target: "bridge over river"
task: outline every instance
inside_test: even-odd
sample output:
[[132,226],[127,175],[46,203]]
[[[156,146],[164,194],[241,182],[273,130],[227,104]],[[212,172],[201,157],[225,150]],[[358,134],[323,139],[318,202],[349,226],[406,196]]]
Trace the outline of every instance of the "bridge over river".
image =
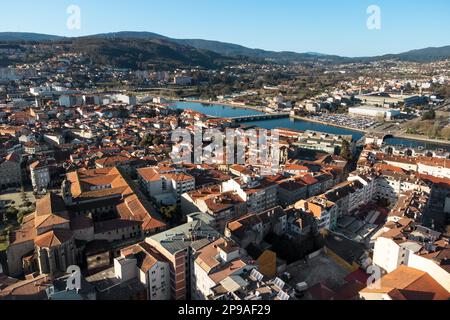
[[290,117],[290,113],[270,113],[266,114],[252,115],[247,116],[231,117],[229,119],[236,123],[245,122],[260,121],[276,119],[288,118]]

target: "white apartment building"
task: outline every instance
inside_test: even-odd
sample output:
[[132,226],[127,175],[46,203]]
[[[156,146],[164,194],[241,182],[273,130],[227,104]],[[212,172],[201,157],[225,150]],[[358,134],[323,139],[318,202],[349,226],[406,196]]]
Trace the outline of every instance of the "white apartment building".
[[446,178],[450,179],[450,159],[434,159],[427,161],[424,159],[418,161],[418,167],[417,171],[420,173],[440,178]]
[[195,190],[195,178],[181,171],[177,171],[176,169],[168,168],[150,167],[139,169],[138,172],[140,183],[149,196],[155,198],[158,203],[167,205],[174,204],[181,199],[182,194]]
[[30,165],[30,171],[33,189],[36,190],[42,190],[48,188],[49,185],[51,180],[49,167],[48,166],[45,162],[41,161],[37,161]]
[[177,75],[174,77],[174,81],[173,83],[177,85],[183,85],[181,86],[190,85],[192,82],[192,77],[186,76],[181,76]]
[[329,201],[325,198],[321,197],[314,197],[307,200],[302,200],[295,204],[295,208],[301,210],[305,212],[310,212],[314,216],[317,221],[317,227],[320,231],[322,229],[326,229],[330,230],[333,229],[337,222],[337,219],[339,215],[339,207],[336,203]]
[[207,300],[208,296],[213,294],[212,288],[216,287],[220,283],[229,276],[238,275],[249,270],[247,265],[240,257],[240,248],[233,242],[222,238],[202,248],[196,252],[196,257],[194,261],[192,277],[191,296],[194,300]]
[[161,255],[158,251],[145,242],[143,242],[122,250],[120,257],[114,259],[114,269],[117,278],[124,282],[137,278],[147,289],[148,300],[154,300],[158,301],[165,300],[170,300],[170,295],[171,291],[170,286],[170,266]]
[[222,192],[236,192],[243,201],[247,203],[248,209],[249,212],[258,213],[273,208],[277,205],[278,199],[277,195],[278,189],[278,185],[264,178],[256,178],[248,176],[243,176],[242,178],[236,179],[231,179],[228,181],[222,183]]
[[378,266],[387,273],[389,273],[395,270],[402,265],[424,271],[428,273],[447,290],[450,291],[450,273],[445,270],[434,260],[421,253],[424,246],[414,241],[398,241],[388,235],[386,236],[381,236],[376,239],[373,260],[374,265]]

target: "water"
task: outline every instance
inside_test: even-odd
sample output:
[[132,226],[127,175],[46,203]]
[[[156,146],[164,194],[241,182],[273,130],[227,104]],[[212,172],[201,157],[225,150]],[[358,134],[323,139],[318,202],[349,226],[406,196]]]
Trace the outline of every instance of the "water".
[[[281,119],[278,119],[259,121],[254,122],[242,123],[267,129],[284,128],[304,131],[309,130],[323,132],[331,134],[348,135],[352,135],[354,140],[357,141],[362,138],[364,134],[358,131],[317,123],[294,119],[285,118]],[[234,117],[256,115],[264,114],[263,112],[247,109],[235,108],[217,104],[205,104],[193,102],[176,102],[173,108],[182,109],[191,109],[210,116],[227,118]],[[386,138],[385,143],[389,145],[402,145],[406,147],[416,148],[421,147],[431,150],[439,149],[443,149],[450,152],[450,146],[424,142],[420,141],[400,138]]]
[[352,135],[354,140],[357,141],[363,137],[363,133],[343,128],[332,126],[306,121],[296,119],[285,118],[281,119],[278,119],[254,122],[249,122],[248,125],[253,125],[267,129],[285,128],[303,131],[309,130],[323,132],[331,134],[346,135]]
[[450,153],[450,146],[424,142],[422,141],[408,139],[400,138],[386,138],[385,141],[386,144],[395,146],[402,145],[406,147],[413,148],[423,147],[424,149],[429,150],[434,150],[441,149],[446,150]]
[[193,102],[178,102],[173,106],[178,109],[190,109],[210,116],[226,118],[246,116],[258,115],[264,114],[265,113],[254,110],[249,109],[235,108],[228,106],[221,105],[215,104],[205,104]]

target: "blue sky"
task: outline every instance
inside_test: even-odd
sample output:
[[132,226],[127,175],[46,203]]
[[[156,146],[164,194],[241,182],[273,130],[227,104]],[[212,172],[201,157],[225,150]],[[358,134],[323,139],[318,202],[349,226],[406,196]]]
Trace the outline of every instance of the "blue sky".
[[[2,16],[0,20],[0,32],[5,31],[35,32],[71,36],[75,36],[117,31],[150,31],[177,38],[198,38],[236,43],[250,47],[278,51],[317,52],[350,56],[370,56],[388,53],[396,53],[424,47],[450,45],[450,1],[446,0],[287,0],[116,0],[21,0],[9,1],[3,0],[0,5]],[[81,30],[70,30],[65,26],[68,16],[66,12],[68,5],[78,5],[81,10]],[[381,10],[381,30],[369,30],[366,25],[369,16],[366,11],[369,5],[378,5]]]

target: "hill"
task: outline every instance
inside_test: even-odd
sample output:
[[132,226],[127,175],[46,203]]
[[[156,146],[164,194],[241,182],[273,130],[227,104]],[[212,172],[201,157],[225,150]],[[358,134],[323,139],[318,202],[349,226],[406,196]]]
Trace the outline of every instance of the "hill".
[[[169,65],[197,65],[205,67],[221,65],[227,61],[238,61],[235,59],[252,59],[258,61],[265,60],[280,63],[299,63],[320,61],[327,63],[348,63],[362,61],[366,62],[392,59],[404,61],[423,62],[428,62],[446,59],[450,58],[450,46],[414,50],[398,54],[390,54],[373,57],[352,58],[316,53],[279,52],[248,48],[240,45],[225,42],[197,39],[176,39],[150,32],[139,32],[125,31],[123,32],[107,33],[77,38],[67,38],[51,35],[31,33],[18,33],[8,32],[0,33],[0,41],[6,42],[43,41],[58,41],[69,40],[74,42],[79,50],[83,49],[80,44],[88,43],[87,51],[98,59],[105,61],[109,60],[121,66],[131,66],[149,63],[161,63]],[[101,49],[101,45],[106,46]]]
[[9,32],[0,32],[0,41],[52,41],[59,40],[63,39],[63,37],[52,35],[43,34],[35,33],[29,33]]

